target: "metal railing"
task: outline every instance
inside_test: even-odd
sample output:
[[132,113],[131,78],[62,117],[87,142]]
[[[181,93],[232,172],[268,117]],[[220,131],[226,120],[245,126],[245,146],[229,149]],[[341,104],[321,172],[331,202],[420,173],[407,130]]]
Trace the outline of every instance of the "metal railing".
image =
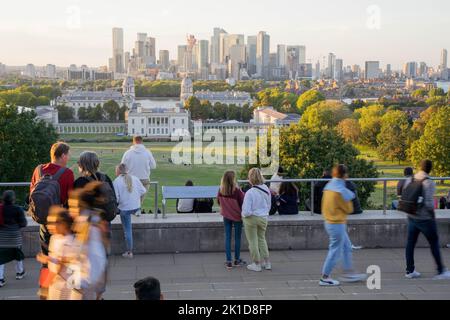
[[[386,215],[388,210],[387,201],[387,186],[388,182],[395,182],[404,181],[408,179],[404,177],[402,178],[353,178],[347,179],[348,181],[359,182],[373,182],[377,183],[382,182],[383,184],[383,214]],[[328,182],[332,179],[284,179],[282,180],[266,180],[265,183],[280,183],[284,182],[301,183],[311,183],[310,200],[310,207],[311,215],[314,216],[314,187],[316,183],[321,182]],[[433,177],[429,180],[438,181],[450,181],[450,177],[446,177],[440,178]],[[249,183],[249,180],[239,180],[238,183],[241,184]]]
[[[158,218],[158,214],[159,204],[158,206],[159,201],[158,196],[159,198],[159,182],[155,181],[154,182],[150,182],[150,185],[154,187],[154,195],[155,197],[154,202],[155,200],[154,209],[154,218],[156,219]],[[31,183],[29,182],[9,182],[7,183],[0,183],[0,188],[11,187],[30,187]]]

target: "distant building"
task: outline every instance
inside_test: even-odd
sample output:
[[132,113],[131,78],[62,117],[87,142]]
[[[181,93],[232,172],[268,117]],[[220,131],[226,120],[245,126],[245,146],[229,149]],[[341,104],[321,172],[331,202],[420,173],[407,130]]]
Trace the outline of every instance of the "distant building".
[[297,114],[287,114],[281,113],[273,109],[273,107],[259,107],[254,110],[253,120],[252,123],[257,124],[267,124],[279,126],[284,126],[299,123],[301,116]]
[[2,75],[6,74],[6,65],[2,63],[0,63],[0,75]]
[[407,78],[411,78],[413,79],[417,77],[417,63],[415,62],[409,62],[404,65],[404,71],[403,69],[404,74]]
[[182,137],[189,136],[190,118],[189,112],[179,106],[172,108],[144,108],[139,103],[135,103],[132,108],[128,113],[128,134],[132,136],[140,135],[140,136],[156,138],[166,138],[174,140],[178,140]]
[[192,80],[188,77],[186,77],[182,80],[181,87],[181,92],[180,99],[183,105],[189,98],[193,96],[200,100],[207,100],[213,105],[216,103],[226,104],[229,105],[233,104],[238,106],[242,106],[246,104],[253,106],[253,101],[250,94],[246,92],[234,91],[212,92],[214,91],[198,91],[194,93],[193,84]]
[[125,67],[124,58],[124,44],[123,29],[121,28],[113,28],[112,32],[113,34],[113,54],[111,63],[112,67],[111,71],[115,73],[123,73],[125,72],[124,65]]
[[52,64],[47,64],[45,68],[45,76],[46,78],[53,79],[57,78],[56,71],[56,66]]
[[50,106],[37,106],[35,109],[36,115],[37,113],[37,118],[46,122],[50,124],[55,125],[59,123],[58,115],[58,111],[54,107]]
[[108,72],[91,69],[87,68],[88,67],[83,66],[80,68],[76,68],[75,66],[71,66],[67,71],[66,76],[67,80],[70,81],[76,81],[83,82],[87,81],[106,80],[113,80],[114,78],[114,73],[112,72]]
[[27,77],[34,78],[36,77],[36,69],[34,65],[32,64],[27,64],[24,71],[23,75]]
[[251,76],[255,74],[256,74],[257,53],[257,36],[248,36],[247,39],[247,50],[246,48],[247,54],[247,64],[248,74]]
[[258,76],[264,79],[268,78],[269,69],[270,49],[270,36],[266,32],[262,31],[258,33],[257,40],[257,58],[256,71]]
[[440,69],[443,70],[447,69],[448,67],[448,51],[445,49],[443,49],[441,53]]
[[370,80],[379,79],[380,77],[380,65],[379,61],[366,61],[365,64],[365,78],[366,80]]

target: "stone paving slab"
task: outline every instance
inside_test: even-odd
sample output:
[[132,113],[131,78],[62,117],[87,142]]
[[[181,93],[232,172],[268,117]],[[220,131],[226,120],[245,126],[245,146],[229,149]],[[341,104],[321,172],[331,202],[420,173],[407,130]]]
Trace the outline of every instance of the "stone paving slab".
[[[281,251],[272,253],[273,271],[266,271],[259,273],[250,272],[244,268],[237,268],[229,271],[224,268],[224,253],[218,253],[137,255],[133,261],[116,256],[110,258],[109,278],[105,299],[112,300],[123,300],[134,299],[134,282],[147,276],[154,276],[160,279],[165,299],[208,300],[214,299],[279,300],[411,300],[419,299],[450,300],[450,281],[432,281],[435,267],[428,249],[416,249],[416,264],[423,276],[421,279],[410,280],[404,278],[404,249],[379,249],[354,251],[355,266],[363,271],[368,265],[375,264],[381,267],[382,273],[381,290],[369,290],[364,283],[358,284],[344,284],[340,287],[324,288],[318,287],[318,278],[327,251]],[[26,259],[25,264],[28,276],[20,282],[14,279],[15,272],[13,263],[6,265],[6,286],[0,289],[0,299],[29,300],[36,300],[37,285],[40,265],[33,259]],[[450,250],[442,249],[442,256],[447,265],[450,266]],[[248,253],[243,253],[243,258],[248,260]]]

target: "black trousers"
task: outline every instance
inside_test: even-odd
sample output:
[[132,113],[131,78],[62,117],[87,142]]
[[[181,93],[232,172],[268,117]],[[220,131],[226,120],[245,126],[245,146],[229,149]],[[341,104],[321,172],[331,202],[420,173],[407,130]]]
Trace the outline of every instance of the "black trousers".
[[[42,255],[43,254],[47,256],[48,256],[49,252],[49,244],[51,235],[48,230],[46,226],[47,225],[40,225],[39,232],[39,237]],[[47,268],[47,264],[43,264],[42,266],[43,268]]]

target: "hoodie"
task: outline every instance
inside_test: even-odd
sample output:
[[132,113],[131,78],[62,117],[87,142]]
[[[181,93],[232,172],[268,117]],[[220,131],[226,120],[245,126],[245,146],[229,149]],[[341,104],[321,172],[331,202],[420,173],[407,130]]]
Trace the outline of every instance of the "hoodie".
[[140,144],[132,145],[129,150],[125,152],[123,156],[122,161],[127,167],[130,175],[136,176],[139,180],[146,180],[150,178],[151,170],[156,169],[156,162],[150,150],[147,149],[144,145]]
[[347,216],[353,212],[353,206],[352,199],[353,201],[356,195],[353,192],[346,188],[345,180],[335,178],[328,183],[324,190],[322,201],[322,212],[325,219],[327,223],[332,224],[346,224]]

